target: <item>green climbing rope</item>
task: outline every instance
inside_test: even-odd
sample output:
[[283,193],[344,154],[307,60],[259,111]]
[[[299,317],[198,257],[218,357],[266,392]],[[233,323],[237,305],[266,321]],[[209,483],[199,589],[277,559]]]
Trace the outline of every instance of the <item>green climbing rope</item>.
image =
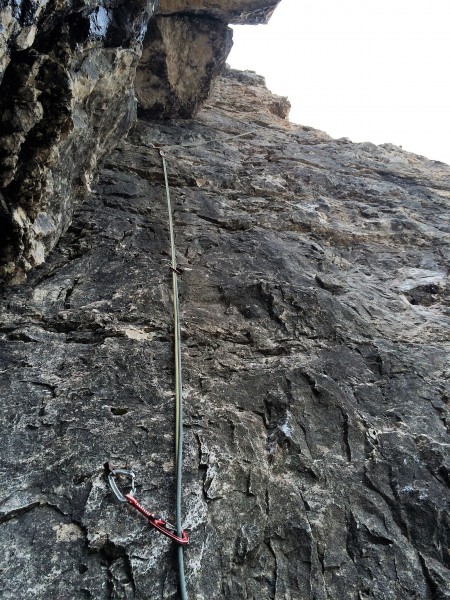
[[[171,260],[173,301],[174,335],[175,379],[175,460],[176,478],[176,526],[177,536],[181,537],[183,533],[181,522],[182,478],[183,432],[183,409],[182,386],[181,341],[180,318],[178,284],[178,269],[177,265],[172,210],[166,160],[163,147],[151,146],[158,150],[162,160],[166,192],[169,228]],[[180,596],[181,600],[187,600],[186,583],[184,564],[183,545],[178,545],[178,563]],[[169,148],[193,147],[216,142],[222,142],[249,135],[252,131],[219,139],[203,140],[199,142],[163,146]]]
[[[175,445],[176,493],[176,528],[178,537],[182,535],[181,514],[182,486],[182,464],[183,442],[183,409],[182,386],[181,343],[180,318],[178,284],[178,271],[177,267],[172,210],[166,163],[164,152],[160,149],[159,151],[162,161],[165,183],[169,226],[171,257],[173,303],[174,331],[175,384]],[[187,600],[183,547],[179,544],[178,549],[178,563],[180,594],[181,600]]]

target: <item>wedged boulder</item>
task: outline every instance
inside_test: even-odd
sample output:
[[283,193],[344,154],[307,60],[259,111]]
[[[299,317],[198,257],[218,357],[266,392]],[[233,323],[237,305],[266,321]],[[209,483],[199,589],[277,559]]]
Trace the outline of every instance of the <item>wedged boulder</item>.
[[177,117],[188,118],[193,116],[207,96],[213,79],[223,68],[232,45],[232,32],[224,22],[216,19],[184,15],[164,16],[157,17],[150,23],[144,43],[144,51],[136,72],[136,92],[140,111],[150,118],[172,118]]

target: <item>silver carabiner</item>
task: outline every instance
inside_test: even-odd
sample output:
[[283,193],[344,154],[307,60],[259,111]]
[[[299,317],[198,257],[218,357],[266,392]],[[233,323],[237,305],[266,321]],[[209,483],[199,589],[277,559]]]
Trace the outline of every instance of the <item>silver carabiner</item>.
[[127,495],[134,496],[136,490],[135,487],[135,474],[133,471],[124,469],[111,469],[108,478],[109,484],[111,488],[117,499],[121,502],[127,502],[127,500],[118,487],[115,478],[118,476],[123,476],[131,479],[130,490]]

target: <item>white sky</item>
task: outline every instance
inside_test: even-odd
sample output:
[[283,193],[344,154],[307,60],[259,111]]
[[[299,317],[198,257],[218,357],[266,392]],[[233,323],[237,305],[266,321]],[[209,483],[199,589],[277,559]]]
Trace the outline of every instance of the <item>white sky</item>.
[[268,87],[275,93],[288,96],[292,104],[291,121],[321,129],[334,137],[348,137],[356,142],[393,143],[409,151],[450,164],[450,0],[282,0],[267,26],[234,26],[234,46],[227,61],[233,68],[253,70],[266,77]]

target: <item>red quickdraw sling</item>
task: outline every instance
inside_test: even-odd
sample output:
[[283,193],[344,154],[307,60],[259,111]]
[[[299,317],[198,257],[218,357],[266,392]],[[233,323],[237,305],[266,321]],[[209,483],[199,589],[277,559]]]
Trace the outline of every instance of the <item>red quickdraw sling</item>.
[[[145,516],[151,526],[170,539],[183,547],[189,543],[189,537],[186,531],[182,530],[180,537],[175,534],[176,528],[161,518],[145,509],[138,501],[135,497],[135,474],[133,471],[124,469],[114,469],[108,466],[108,480],[112,491],[120,502],[127,503],[134,508],[144,516]],[[121,476],[129,479],[129,491],[125,494],[122,493],[117,484],[116,479]]]

